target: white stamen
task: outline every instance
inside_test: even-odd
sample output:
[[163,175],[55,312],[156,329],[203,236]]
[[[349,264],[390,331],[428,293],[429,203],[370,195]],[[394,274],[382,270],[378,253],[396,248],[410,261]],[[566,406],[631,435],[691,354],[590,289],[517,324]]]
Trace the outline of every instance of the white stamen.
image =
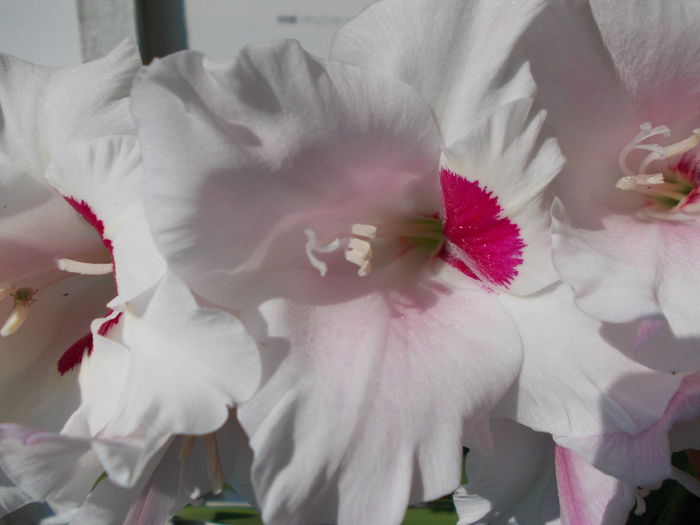
[[372,259],[372,251],[371,244],[365,240],[354,238],[350,238],[347,246],[349,251],[353,251],[358,253],[363,259]]
[[684,153],[691,150],[699,144],[700,144],[700,129],[694,129],[691,136],[690,136],[685,139],[666,147],[667,154],[666,158],[676,156]]
[[659,489],[662,485],[662,483],[658,483],[642,487],[638,486],[635,491],[636,508],[633,513],[638,516],[643,515],[646,511],[646,504],[644,499],[651,493],[651,491]]
[[371,271],[371,265],[370,261],[373,255],[370,243],[364,240],[356,238],[350,238],[345,253],[345,258],[347,261],[359,266],[358,275],[361,276],[367,276]]
[[351,234],[371,239],[376,238],[377,234],[377,228],[375,225],[357,224],[357,223],[352,225],[351,230]]
[[114,269],[112,263],[88,263],[65,258],[56,259],[56,265],[59,270],[86,275],[103,275],[112,273]]
[[627,156],[632,151],[636,149],[652,149],[647,145],[639,144],[643,141],[649,138],[660,135],[666,137],[670,137],[670,129],[666,126],[659,126],[655,128],[652,128],[651,123],[647,122],[640,126],[640,133],[632,139],[633,140],[622,149],[618,157],[618,163],[620,168],[626,176],[630,176],[634,177],[635,173],[630,170],[626,163]]
[[26,319],[29,313],[29,304],[20,302],[15,305],[15,306],[4,324],[0,330],[0,336],[6,337],[15,333],[22,325]]
[[623,190],[632,190],[636,189],[638,182],[636,176],[632,175],[629,176],[625,176],[619,179],[615,184],[616,188]]
[[651,153],[648,154],[642,162],[639,169],[639,174],[645,174],[648,167],[654,161],[663,159],[668,158],[668,153],[666,149],[660,146],[656,145],[638,145],[637,149],[651,150]]
[[196,436],[184,436],[182,446],[179,455],[179,461],[183,462],[187,459],[191,452],[195,442]]
[[438,247],[443,238],[442,223],[436,218],[424,217],[420,218],[416,217],[411,220],[402,219],[395,223],[375,224],[356,223],[352,224],[348,233],[340,233],[336,239],[326,245],[319,245],[316,234],[313,230],[308,228],[304,230],[307,240],[305,247],[307,258],[323,277],[327,271],[327,264],[316,257],[314,252],[327,253],[334,251],[340,246],[341,241],[346,241],[345,260],[359,267],[358,276],[366,276],[371,272],[372,268],[373,249],[370,241],[387,244],[386,240],[396,240],[395,245],[400,247],[404,254],[406,245],[408,250],[417,245],[419,240],[435,240]]
[[214,433],[203,436],[205,449],[206,465],[210,480],[212,493],[216,495],[222,492],[224,484],[224,476],[219,453],[216,436]]
[[639,493],[635,493],[635,498],[636,504],[634,512],[635,515],[639,516],[643,515],[646,511],[646,504],[644,499]]
[[664,175],[661,173],[656,173],[654,174],[642,174],[634,176],[626,176],[619,179],[616,183],[616,188],[624,190],[637,190],[639,186],[665,184]]
[[665,182],[663,173],[655,173],[653,174],[641,174],[636,177],[638,184],[643,185],[651,185],[662,184]]
[[306,255],[312,266],[318,270],[321,276],[325,276],[327,272],[327,264],[316,257],[313,252],[326,253],[330,253],[338,249],[340,245],[340,240],[336,239],[325,245],[319,245],[315,231],[307,227],[304,231],[307,239],[305,246]]
[[[666,147],[655,144],[640,144],[645,140],[658,135],[670,137],[670,129],[664,125],[652,129],[650,122],[640,125],[641,132],[627,145],[621,151],[618,160],[620,168],[625,175],[616,182],[616,188],[623,190],[633,190],[654,198],[664,197],[680,203],[687,197],[687,188],[680,186],[675,180],[667,181],[662,173],[647,173],[648,167],[655,161],[667,159],[684,153],[700,144],[700,129],[696,129],[690,137]],[[640,165],[638,173],[634,173],[627,164],[627,155],[634,150],[645,150],[650,152],[644,159]]]

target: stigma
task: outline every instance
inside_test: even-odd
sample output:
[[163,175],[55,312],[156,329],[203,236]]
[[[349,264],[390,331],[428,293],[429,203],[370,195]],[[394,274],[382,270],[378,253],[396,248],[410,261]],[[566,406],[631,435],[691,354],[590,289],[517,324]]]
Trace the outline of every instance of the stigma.
[[[666,146],[644,142],[655,137],[669,138],[671,134],[670,129],[666,126],[653,127],[648,122],[641,125],[639,134],[632,139],[621,151],[618,158],[618,164],[624,175],[616,183],[616,188],[627,191],[635,191],[651,198],[658,208],[665,210],[677,211],[686,204],[690,195],[695,192],[696,182],[692,175],[666,166],[663,170],[650,172],[650,167],[654,162],[667,160],[685,154],[700,144],[700,129],[695,129],[690,136],[682,140]],[[628,162],[628,155],[636,150],[648,152],[636,170],[631,169]]]

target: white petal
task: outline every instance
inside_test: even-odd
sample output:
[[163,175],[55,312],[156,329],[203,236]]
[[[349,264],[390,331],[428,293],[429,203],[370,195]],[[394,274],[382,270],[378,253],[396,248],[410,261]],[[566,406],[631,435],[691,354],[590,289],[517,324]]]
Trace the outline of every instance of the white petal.
[[524,244],[522,252],[522,263],[515,268],[516,277],[507,287],[509,292],[520,294],[534,293],[558,279],[551,262],[550,209],[551,196],[544,190],[560,169],[564,160],[554,139],[546,139],[541,133],[545,112],[532,110],[532,101],[527,98],[513,102],[497,110],[459,141],[444,149],[444,165],[452,171],[470,180],[476,181],[496,197],[502,210],[501,215],[517,225],[519,237]]
[[0,517],[10,513],[19,508],[33,501],[31,496],[15,486],[7,477],[0,468]]
[[567,216],[567,209],[558,201],[553,208],[554,262],[563,280],[574,288],[577,305],[592,316],[610,322],[629,322],[644,316],[658,314],[660,310],[655,298],[654,286],[657,269],[654,249],[657,239],[657,232],[653,224],[642,222],[632,217],[620,215],[606,217],[600,229],[592,230],[572,226],[574,219]]
[[527,54],[537,86],[537,101],[548,113],[547,122],[553,129],[567,162],[554,185],[555,190],[579,225],[600,230],[601,205],[625,208],[642,203],[641,196],[615,189],[614,184],[622,176],[616,161],[620,151],[639,130],[639,125],[648,119],[644,109],[638,115],[630,105],[620,84],[619,78],[610,64],[611,59],[606,49],[600,43],[600,34],[588,2],[550,2],[535,20],[526,33]]
[[692,373],[700,370],[700,355],[698,351],[698,340],[694,338],[681,339],[674,336],[669,325],[662,316],[647,318],[637,322],[622,324],[604,324],[601,333],[606,339],[631,358],[647,367],[674,374],[679,373]]
[[3,176],[7,176],[5,162],[12,163],[12,175],[40,178],[46,165],[54,154],[71,145],[102,136],[127,133],[132,129],[127,100],[133,75],[140,66],[137,47],[126,40],[105,57],[90,63],[63,69],[37,65],[6,55],[0,55],[0,105],[3,115],[3,126],[0,138],[0,165]]
[[15,485],[36,500],[48,499],[68,503],[79,504],[83,501],[102,472],[102,468],[91,448],[89,440],[72,438],[40,431],[32,428],[3,423],[0,427],[0,467]]
[[[306,257],[304,229],[312,228],[321,240],[326,236],[334,237],[362,217],[376,218],[377,213],[435,213],[439,207],[439,190],[435,174],[438,162],[438,135],[429,109],[404,84],[342,63],[324,63],[303,52],[295,41],[247,46],[234,64],[214,64],[195,53],[176,54],[145,69],[135,82],[133,101],[144,158],[146,209],[157,243],[173,268],[199,294],[215,302],[237,308],[234,303],[253,293],[264,295],[294,284],[313,290],[319,274]],[[254,292],[240,290],[243,280],[256,283]],[[417,187],[407,205],[404,199],[409,187]],[[264,275],[252,276],[261,266],[268,270]],[[416,194],[432,206],[421,205]]]
[[[114,484],[110,478],[104,479],[92,490],[71,521],[71,525],[117,525],[147,523],[164,523],[178,510],[171,507],[173,499],[177,501],[179,476],[177,471],[179,464],[173,456],[175,452],[170,450],[167,452],[163,451],[151,459],[140,478],[133,488],[126,489]],[[155,481],[157,488],[153,486]]]
[[292,525],[321,522],[390,524],[400,522],[408,502],[432,499],[453,490],[458,484],[463,430],[474,426],[501,397],[519,368],[519,347],[517,335],[509,330],[510,320],[489,294],[478,288],[449,291],[428,286],[363,296],[345,303],[314,307],[273,299],[261,307],[268,333],[263,354],[283,360],[278,370],[256,395],[238,411],[255,453],[252,475],[265,523]]
[[661,225],[659,235],[661,242],[657,247],[659,261],[658,266],[660,274],[658,289],[658,300],[661,310],[668,321],[674,334],[680,338],[700,338],[700,324],[697,320],[697,306],[700,301],[700,272],[694,263],[700,256],[700,224],[688,225],[679,225],[675,228],[671,225]]
[[588,525],[594,523],[604,525],[613,525],[626,522],[627,518],[635,503],[634,492],[634,486],[625,483],[594,468],[573,451],[557,446],[556,451],[556,468],[563,525]]
[[[126,486],[131,486],[150,457],[171,434],[206,434],[214,431],[227,421],[229,407],[248,398],[258,386],[261,373],[257,346],[237,319],[221,311],[199,307],[185,286],[174,276],[167,274],[155,290],[131,301],[116,327],[103,337],[96,333],[100,320],[93,327],[95,350],[81,371],[82,405],[76,418],[86,420],[92,434],[99,433],[101,458],[115,481]],[[114,450],[108,451],[112,438],[125,438],[115,443]]]
[[696,224],[643,221],[630,216],[610,215],[604,218],[600,229],[579,228],[560,201],[554,207],[554,262],[564,281],[574,288],[577,303],[584,311],[601,320],[620,323],[660,314],[665,315],[676,337],[700,337],[700,327],[695,319],[695,306],[700,299],[699,273],[693,262],[700,254],[696,254],[700,229]]
[[90,251],[95,245],[94,232],[43,182],[44,170],[54,155],[71,146],[103,135],[128,132],[132,128],[127,99],[132,78],[139,65],[138,52],[133,44],[123,43],[105,58],[73,68],[59,69],[36,65],[0,54],[0,111],[3,123],[0,132],[0,234],[3,259],[0,265],[1,281],[11,280],[23,274],[52,266],[54,258]]
[[134,135],[99,139],[79,146],[58,156],[47,170],[46,179],[67,199],[85,203],[101,224],[103,242],[109,245],[115,266],[116,278],[120,302],[125,302],[154,285],[165,271],[165,265],[153,242],[146,220],[142,194],[142,172],[140,151]]
[[510,420],[497,418],[491,421],[491,431],[493,438],[493,450],[486,452],[471,447],[466,459],[467,484],[460,487],[452,497],[459,517],[458,525],[482,524],[505,525],[541,525],[558,523],[559,509],[554,468],[554,444],[549,436],[535,432]]
[[499,1],[479,2],[408,0],[377,2],[337,32],[331,51],[331,58],[361,66],[406,82],[429,104],[435,115],[445,143],[449,144],[460,138],[471,125],[508,101],[533,95],[534,85],[527,65],[515,51],[524,30],[542,6],[542,2],[529,0],[516,2]]
[[[649,0],[639,2],[631,0],[592,0],[591,9],[615,70],[631,101],[654,122],[679,124],[693,120],[697,123],[697,113],[687,109],[697,107],[700,102],[697,86],[700,79],[700,66],[696,58],[700,52],[700,45],[697,40],[689,37],[700,22],[700,6],[692,1],[661,3]],[[647,20],[651,22],[641,27],[634,20]]]
[[590,463],[599,469],[636,486],[647,486],[663,481],[671,476],[671,448],[669,444],[669,436],[674,424],[690,422],[700,417],[700,373],[685,377],[682,384],[669,403],[661,417],[652,425],[637,433],[615,432],[583,438],[574,438],[566,437],[556,439],[562,445],[575,450]]
[[544,293],[527,299],[503,294],[498,298],[513,317],[523,338],[524,360],[517,387],[512,393],[510,404],[504,401],[510,414],[518,421],[540,431],[548,432],[557,439],[581,437],[618,431],[637,433],[657,422],[682,381],[681,375],[651,370],[627,357],[601,335],[601,324],[582,313],[573,305],[572,295],[568,288],[560,284]]
[[[80,400],[76,373],[70,372],[61,375],[58,363],[71,346],[90,332],[90,324],[95,317],[107,312],[105,305],[115,291],[112,276],[78,277],[70,278],[40,290],[35,294],[36,302],[29,306],[29,315],[22,327],[14,334],[0,339],[0,392],[3,402],[0,406],[0,421],[12,421],[41,428],[47,431],[59,432],[71,413],[79,406]],[[7,300],[0,305],[0,316],[6,316],[13,303]]]

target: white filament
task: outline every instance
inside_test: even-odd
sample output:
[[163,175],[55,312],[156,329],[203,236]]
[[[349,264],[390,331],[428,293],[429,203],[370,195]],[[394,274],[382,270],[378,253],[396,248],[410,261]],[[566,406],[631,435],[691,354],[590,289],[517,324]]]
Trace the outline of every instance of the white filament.
[[648,496],[652,492],[650,491],[656,490],[661,487],[661,483],[651,485],[642,487],[637,487],[635,493],[636,506],[634,512],[635,515],[640,516],[646,512],[646,504],[644,498]]
[[59,270],[86,275],[105,275],[113,272],[113,264],[109,263],[90,263],[78,261],[66,258],[56,259],[56,265]]
[[219,453],[217,440],[215,434],[211,433],[203,436],[205,451],[206,465],[211,485],[211,492],[216,495],[221,493],[224,485],[224,476]]
[[[223,468],[221,463],[216,435],[213,433],[201,436],[204,447],[205,463],[209,478],[211,492],[216,495],[222,492],[224,485],[224,477]],[[180,484],[185,492],[187,492],[191,500],[196,500],[201,496],[202,492],[201,488],[197,487],[191,488],[187,487],[187,461],[193,449],[197,436],[183,436],[183,443],[179,454],[180,470],[179,474],[180,480]]]
[[640,127],[640,133],[632,139],[633,140],[622,149],[618,157],[618,163],[620,168],[627,177],[634,177],[635,173],[627,167],[626,159],[630,152],[636,149],[656,149],[652,153],[658,152],[658,146],[652,145],[641,144],[641,142],[655,136],[660,136],[669,137],[671,132],[667,126],[659,126],[653,129],[650,122],[645,122]]
[[[680,141],[665,147],[655,144],[641,144],[645,140],[657,136],[670,137],[670,129],[666,126],[660,126],[653,128],[649,122],[640,125],[640,133],[628,144],[621,151],[618,158],[619,167],[625,175],[617,181],[616,188],[624,190],[639,190],[639,186],[648,186],[664,184],[665,180],[662,173],[646,173],[649,166],[654,161],[666,159],[683,154],[700,144],[700,129],[693,130],[692,135]],[[627,163],[627,157],[633,150],[645,150],[650,152],[641,163],[637,173],[630,169]],[[677,195],[668,194],[660,189],[654,189],[650,191],[677,199]]]
[[340,239],[335,239],[329,243],[324,245],[319,244],[315,231],[307,227],[304,231],[307,239],[305,246],[305,251],[308,259],[312,266],[318,270],[321,276],[325,276],[327,272],[327,264],[316,257],[314,252],[323,253],[330,253],[338,249],[340,245]]

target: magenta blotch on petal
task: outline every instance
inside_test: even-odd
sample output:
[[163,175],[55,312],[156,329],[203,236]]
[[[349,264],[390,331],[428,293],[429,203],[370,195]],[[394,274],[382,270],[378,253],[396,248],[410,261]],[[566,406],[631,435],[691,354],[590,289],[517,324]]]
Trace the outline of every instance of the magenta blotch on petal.
[[519,227],[505,216],[496,196],[480,186],[478,182],[469,180],[443,167],[440,172],[440,181],[443,195],[444,231],[446,242],[440,255],[444,260],[470,277],[483,279],[500,286],[508,287],[519,273],[517,267],[523,262],[523,250],[526,245],[521,238]]
[[[70,346],[62,355],[57,364],[58,371],[62,375],[78,366],[82,361],[85,352],[91,356],[94,346],[92,333],[88,333]],[[118,324],[122,316],[121,312],[115,316],[104,321],[100,326],[98,330],[98,335],[106,336],[110,329],[117,324]]]

